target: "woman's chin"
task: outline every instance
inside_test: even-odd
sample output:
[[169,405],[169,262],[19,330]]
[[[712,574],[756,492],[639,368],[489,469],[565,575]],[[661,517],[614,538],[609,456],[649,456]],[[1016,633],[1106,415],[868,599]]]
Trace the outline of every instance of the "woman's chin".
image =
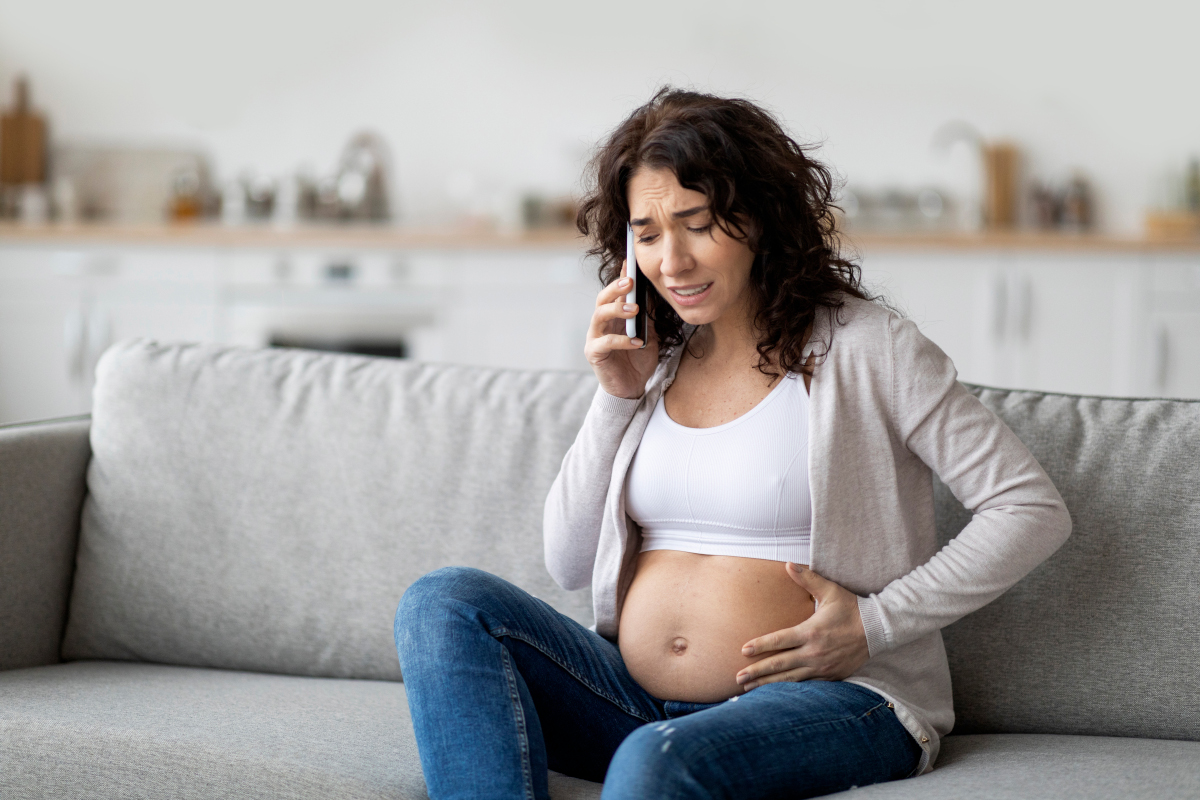
[[711,323],[721,315],[713,310],[703,307],[687,307],[681,308],[675,307],[675,311],[682,321],[693,326],[699,326]]

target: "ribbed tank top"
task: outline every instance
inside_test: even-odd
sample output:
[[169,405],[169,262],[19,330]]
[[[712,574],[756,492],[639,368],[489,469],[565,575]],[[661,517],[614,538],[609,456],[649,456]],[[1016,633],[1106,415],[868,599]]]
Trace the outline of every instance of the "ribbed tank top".
[[626,478],[626,511],[643,531],[642,551],[664,549],[715,555],[726,555],[809,564],[811,504],[808,470],[808,397],[801,374],[789,374],[753,409],[728,423],[710,428],[688,428],[670,419],[660,398],[640,442]]

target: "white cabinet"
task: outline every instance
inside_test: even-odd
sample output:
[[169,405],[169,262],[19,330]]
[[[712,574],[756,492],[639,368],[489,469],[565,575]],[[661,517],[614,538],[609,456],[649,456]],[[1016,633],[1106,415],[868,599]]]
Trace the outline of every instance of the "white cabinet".
[[134,337],[144,337],[167,341],[211,341],[216,337],[220,303],[220,289],[217,256],[210,252],[177,252],[156,249],[122,253],[100,258],[99,264],[108,264],[108,270],[100,274],[83,274],[94,298],[93,313],[98,329],[107,328],[107,343]]
[[85,351],[88,300],[82,284],[57,274],[45,254],[39,251],[9,250],[0,263],[0,423],[85,413],[90,407],[90,382],[86,374],[92,354]]
[[983,253],[907,253],[884,252],[867,254],[863,260],[863,279],[869,291],[880,295],[920,327],[923,333],[939,345],[956,364],[963,381],[988,382],[990,376],[981,365],[986,364],[991,335],[986,318],[980,315],[979,307],[996,263],[995,255]]
[[1167,256],[1137,252],[984,251],[966,250],[959,252],[868,253],[863,261],[865,281],[893,302],[954,360],[962,380],[986,385],[1091,395],[1200,397],[1200,255]]
[[1122,288],[1130,282],[1128,274],[1141,272],[1137,258],[1067,254],[1021,255],[1002,268],[1000,280],[1007,278],[1010,310],[1002,337],[1005,360],[1001,365],[1000,384],[1049,391],[1096,395],[1120,394],[1127,379],[1128,360],[1138,355],[1130,345],[1135,335],[1130,311],[1122,306],[1134,300],[1123,293]]
[[91,407],[91,391],[96,363],[104,350],[115,340],[137,336],[187,341],[210,340],[215,337],[218,306],[216,259],[207,254],[142,251],[116,253],[104,249],[58,250],[31,248],[0,250],[0,423],[87,413]]
[[1154,258],[1149,270],[1147,326],[1147,395],[1200,398],[1200,258],[1164,255]]
[[435,331],[437,360],[457,363],[519,368],[588,368],[583,353],[586,333],[600,286],[594,274],[577,254],[547,254],[509,253],[486,256],[482,254],[459,256],[445,266],[446,301],[441,310]]
[[401,250],[298,247],[284,249],[175,247],[112,248],[99,246],[72,249],[0,247],[0,424],[89,412],[95,363],[109,343],[135,336],[167,341],[211,341],[259,347],[278,342],[299,346],[370,347],[379,352],[402,352],[415,359],[512,368],[587,368],[582,348],[598,285],[577,250]]

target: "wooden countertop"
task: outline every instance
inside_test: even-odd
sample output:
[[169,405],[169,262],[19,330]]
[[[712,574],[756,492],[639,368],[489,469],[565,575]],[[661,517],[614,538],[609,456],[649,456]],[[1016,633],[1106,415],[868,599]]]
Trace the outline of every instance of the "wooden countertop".
[[[586,242],[572,228],[509,232],[481,229],[428,228],[370,225],[299,225],[291,227],[264,225],[228,226],[210,223],[143,225],[102,224],[98,223],[29,225],[7,222],[0,224],[0,247],[17,245],[58,246],[206,247],[224,249],[279,249],[302,248],[385,250],[550,250],[583,251]],[[1118,237],[1095,234],[1062,234],[1027,232],[883,233],[845,233],[845,243],[860,251],[985,250],[1080,252],[1167,252],[1200,253],[1200,236],[1173,238]]]
[[305,248],[478,250],[543,249],[583,250],[584,240],[572,230],[551,230],[502,232],[484,229],[418,228],[381,225],[346,224],[275,226],[269,224],[236,226],[207,223],[141,225],[92,223],[28,225],[0,222],[0,246],[17,244],[58,245],[170,246],[263,249]]

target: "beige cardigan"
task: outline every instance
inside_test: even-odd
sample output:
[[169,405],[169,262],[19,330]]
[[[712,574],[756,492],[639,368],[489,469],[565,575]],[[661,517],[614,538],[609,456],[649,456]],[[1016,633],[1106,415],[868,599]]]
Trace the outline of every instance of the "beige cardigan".
[[[869,687],[894,703],[900,720],[923,748],[921,772],[933,766],[941,739],[954,725],[951,684],[940,628],[992,601],[1055,551],[1070,534],[1071,522],[1063,500],[1040,465],[1013,432],[959,383],[952,361],[913,324],[876,303],[848,297],[834,327],[827,311],[818,312],[811,341],[820,360],[811,380],[809,410],[809,471],[812,502],[811,569],[857,594],[871,658],[848,680]],[[640,399],[615,398],[600,389],[547,497],[544,520],[545,558],[551,576],[567,590],[592,586],[597,632],[615,641],[620,612],[640,547],[640,531],[626,516],[623,491],[627,471],[657,400],[673,380],[682,348],[668,358],[660,363]],[[932,471],[974,515],[969,525],[939,551],[934,516]],[[827,357],[820,357],[833,329]]]

